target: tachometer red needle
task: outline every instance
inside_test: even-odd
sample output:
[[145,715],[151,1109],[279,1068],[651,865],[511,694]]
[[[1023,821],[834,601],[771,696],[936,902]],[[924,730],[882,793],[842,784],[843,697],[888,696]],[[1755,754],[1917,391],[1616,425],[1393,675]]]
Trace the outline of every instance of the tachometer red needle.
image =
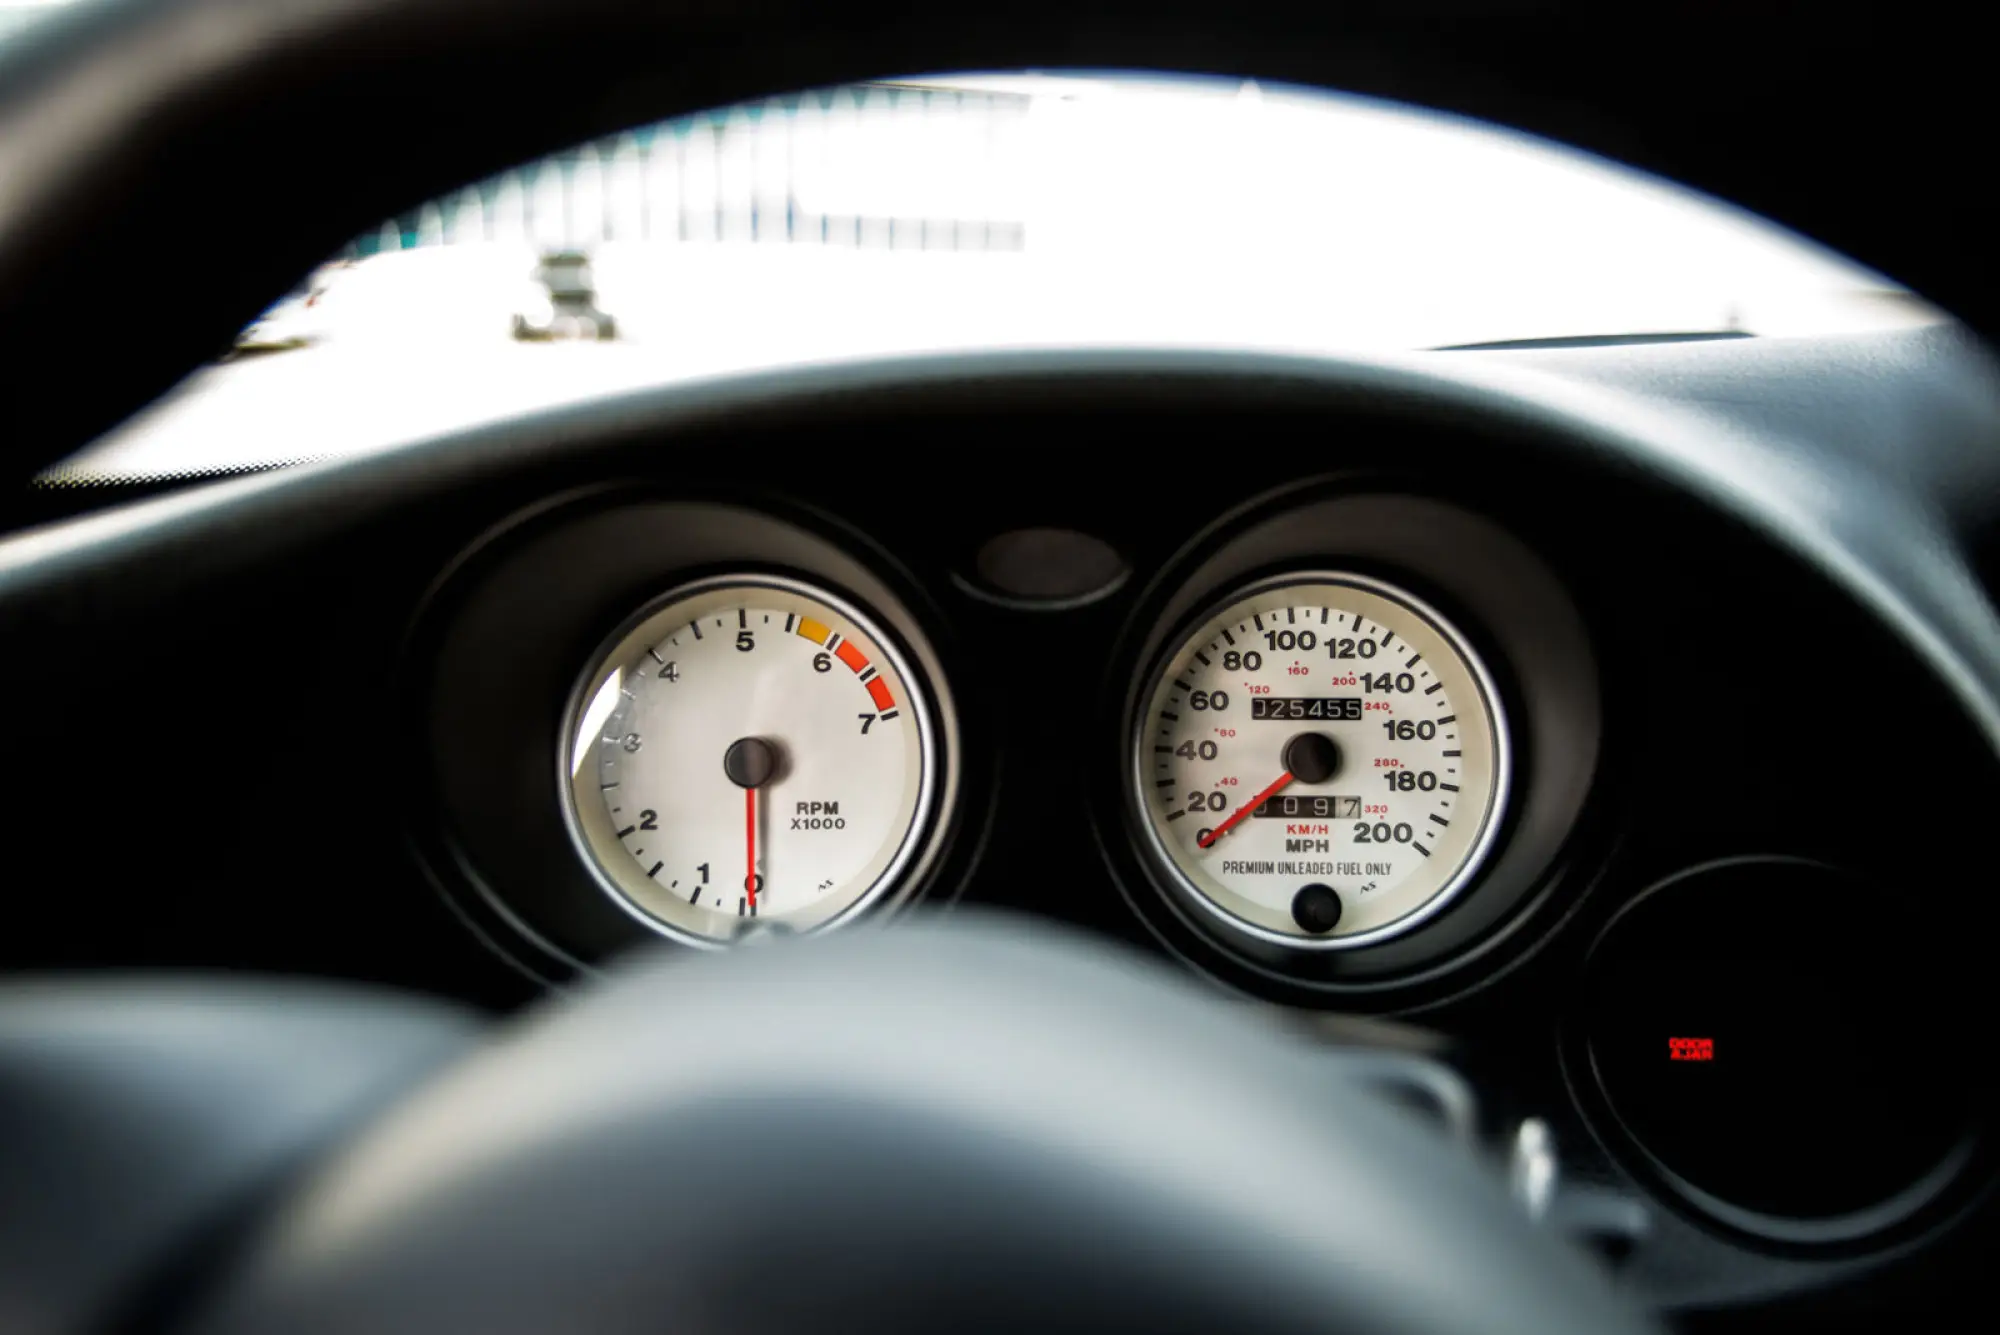
[[1206,849],[1212,846],[1215,841],[1245,818],[1266,800],[1293,781],[1293,774],[1287,771],[1228,817],[1222,824],[1211,830],[1197,841],[1199,848]]
[[750,912],[754,914],[756,909],[757,876],[756,871],[756,844],[757,788],[748,786],[745,790],[746,814],[746,877],[745,884]]

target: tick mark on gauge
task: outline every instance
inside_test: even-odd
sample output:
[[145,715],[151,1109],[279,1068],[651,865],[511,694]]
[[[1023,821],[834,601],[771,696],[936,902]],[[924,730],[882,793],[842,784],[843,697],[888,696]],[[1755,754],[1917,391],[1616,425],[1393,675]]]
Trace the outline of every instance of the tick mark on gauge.
[[1326,624],[1328,620],[1329,612],[1328,608],[1322,606],[1320,620],[1322,624]]
[[1449,826],[1449,820],[1434,813],[1430,813],[1429,819],[1440,826]]
[[[1389,647],[1393,642],[1395,637],[1393,631],[1388,631],[1384,636],[1381,643],[1384,648]],[[1412,658],[1412,662],[1417,661]]]
[[1430,850],[1422,844],[1417,842],[1413,842],[1412,847],[1415,851],[1428,858],[1431,854]]
[[600,787],[603,790],[607,790],[621,786],[618,782],[601,784]]
[[1153,748],[1156,753],[1167,754],[1172,754],[1172,748],[1165,746],[1157,745]]
[[1443,750],[1441,754],[1446,757],[1461,757],[1462,751],[1457,749]]
[[[1414,667],[1417,663],[1421,661],[1421,654],[1413,654],[1406,662],[1406,668]],[[1384,642],[1385,648],[1387,643],[1386,638]]]
[[1170,682],[1171,689],[1184,692],[1190,689],[1190,684],[1179,680],[1175,680]]
[[1225,628],[1220,632],[1224,641],[1233,646],[1236,641],[1229,631]]
[[656,862],[647,874],[649,878],[656,877],[658,873],[664,865],[663,860]]
[[1454,784],[1446,783],[1440,783],[1439,788],[1445,791],[1456,792],[1460,791],[1459,786]]
[[747,628],[747,609],[743,608],[739,608],[739,628]]
[[1168,812],[1165,818],[1169,822],[1179,819],[1187,814],[1186,810],[1177,808]]
[[689,624],[694,635],[697,640],[703,638],[702,634],[696,621],[691,620]]
[[1161,711],[1160,718],[1170,721],[1179,721],[1179,715],[1166,711]]
[[879,715],[878,721],[884,722],[895,719],[899,715],[899,711],[892,709]]
[[658,652],[656,648],[649,647],[648,652],[656,661],[664,665],[666,660]]
[[622,838],[634,832],[638,828],[634,825],[625,827],[617,832],[617,837]]
[[[1453,723],[1457,720],[1455,715],[1448,715],[1436,721],[1441,725],[1445,725]],[[1440,701],[1440,707],[1443,707],[1444,702]]]
[[1252,620],[1259,631],[1263,631],[1264,627],[1261,618],[1261,614],[1253,614]]
[[1174,787],[1177,781],[1172,778],[1167,778],[1156,782],[1156,788],[1169,788]]
[[1194,656],[1204,667],[1211,666],[1211,661],[1204,653],[1197,651]]
[[1295,624],[1296,620],[1295,609],[1291,608],[1286,608],[1287,620],[1287,624]]
[[1442,689],[1443,682],[1435,682],[1425,689],[1425,694],[1432,694]]
[[787,616],[784,628],[784,633],[788,634],[792,633],[796,620],[796,614],[787,614]]

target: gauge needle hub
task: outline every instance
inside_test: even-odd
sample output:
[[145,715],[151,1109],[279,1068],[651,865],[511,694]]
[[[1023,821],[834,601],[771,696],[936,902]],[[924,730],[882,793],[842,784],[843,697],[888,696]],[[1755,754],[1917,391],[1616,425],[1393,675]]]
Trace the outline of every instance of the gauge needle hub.
[[770,741],[756,737],[746,737],[738,740],[727,749],[723,761],[724,770],[729,779],[745,789],[746,851],[746,874],[744,882],[748,909],[754,916],[757,905],[756,836],[758,788],[775,777],[779,766],[779,751]]
[[1206,849],[1212,846],[1214,842],[1245,818],[1264,802],[1293,781],[1295,776],[1288,770],[1233,813],[1219,825],[1197,840],[1198,847]]

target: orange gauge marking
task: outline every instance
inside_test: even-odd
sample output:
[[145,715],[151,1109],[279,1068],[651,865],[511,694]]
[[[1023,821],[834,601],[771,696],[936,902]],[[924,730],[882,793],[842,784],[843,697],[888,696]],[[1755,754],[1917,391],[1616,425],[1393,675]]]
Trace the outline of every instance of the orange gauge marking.
[[796,634],[815,643],[824,644],[831,632],[829,627],[808,617],[802,617],[797,625]]
[[835,655],[853,671],[859,673],[867,668],[869,660],[851,641],[843,641],[835,651]]
[[871,697],[878,710],[885,711],[889,710],[894,704],[893,697],[885,682],[879,676],[867,683],[867,687]]

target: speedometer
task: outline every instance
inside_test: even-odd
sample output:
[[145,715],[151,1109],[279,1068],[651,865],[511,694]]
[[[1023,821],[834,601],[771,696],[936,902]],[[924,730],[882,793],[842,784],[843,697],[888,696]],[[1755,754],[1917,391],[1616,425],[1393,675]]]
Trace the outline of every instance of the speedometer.
[[1504,717],[1492,679],[1463,635],[1425,602],[1383,581],[1347,572],[1288,575],[1241,590],[1197,624],[1160,664],[1139,720],[1131,769],[1146,836],[1171,890],[1215,926],[1288,947],[1326,950],[1362,946],[1399,935],[1438,913],[1473,879],[1495,842],[1508,791],[1510,764]]

